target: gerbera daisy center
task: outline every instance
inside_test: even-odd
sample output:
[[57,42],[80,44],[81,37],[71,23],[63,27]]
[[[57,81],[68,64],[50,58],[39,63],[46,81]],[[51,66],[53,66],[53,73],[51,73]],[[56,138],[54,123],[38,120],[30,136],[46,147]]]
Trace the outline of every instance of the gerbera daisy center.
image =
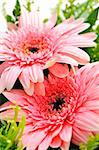
[[30,47],[29,50],[30,52],[34,53],[38,51],[40,49],[36,47]]
[[56,110],[57,111],[62,109],[62,107],[65,103],[64,99],[62,98],[57,98],[55,102],[52,102],[53,105],[52,110]]

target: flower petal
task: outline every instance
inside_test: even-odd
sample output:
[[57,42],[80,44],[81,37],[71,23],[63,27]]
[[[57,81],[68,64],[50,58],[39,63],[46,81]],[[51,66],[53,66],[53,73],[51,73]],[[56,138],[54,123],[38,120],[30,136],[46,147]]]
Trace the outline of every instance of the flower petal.
[[6,87],[5,79],[6,77],[6,72],[5,71],[1,74],[0,83],[0,94],[3,92]]
[[92,135],[92,132],[90,131],[81,130],[80,128],[74,126],[73,129],[73,135],[72,139],[73,143],[77,144],[78,145],[81,143],[86,143],[88,139],[88,137]]
[[76,116],[75,121],[75,126],[81,129],[89,131],[99,131],[99,116],[95,113],[91,111],[87,111],[87,112],[78,113]]
[[44,80],[43,70],[42,70],[40,66],[38,66],[37,69],[38,74],[37,75],[38,79],[36,80],[39,82],[43,82]]
[[70,57],[62,55],[63,54],[56,54],[56,62],[63,63],[65,63],[70,64],[74,66],[78,66],[78,62],[74,59]]
[[26,103],[26,100],[28,96],[27,96],[23,90],[16,90],[12,89],[12,90],[8,92],[9,91],[4,91],[3,94],[8,100],[14,104],[16,103],[16,104],[20,106],[24,106],[24,103]]
[[26,9],[24,9],[23,8],[22,13],[19,20],[19,27],[27,27],[32,26],[38,28],[40,30],[44,29],[43,28],[43,20],[41,14],[38,10],[34,10],[34,9],[30,12],[26,11]]
[[33,84],[31,81],[30,86],[29,88],[24,88],[24,91],[30,96],[32,96],[34,92],[34,82]]
[[55,27],[53,30],[54,34],[58,35],[57,36],[57,38],[62,35],[64,34],[65,36],[65,34],[68,35],[76,34],[80,32],[81,32],[89,27],[89,24],[87,23],[83,23],[83,19],[80,19],[74,20],[74,18],[72,17],[68,19],[63,22]]
[[59,136],[57,136],[53,138],[50,145],[52,148],[57,148],[61,146],[62,141]]
[[37,147],[39,145],[46,135],[45,131],[42,129],[43,130],[38,130],[32,133],[24,134],[23,133],[22,141],[23,145],[29,148],[31,148],[31,144],[32,146],[32,150],[35,150]]
[[19,77],[19,79],[21,83],[25,89],[28,88],[26,89],[30,88],[30,82],[29,73],[29,69],[27,67],[23,69]]
[[34,90],[35,90],[35,94],[45,96],[45,88],[44,83],[35,83]]
[[6,77],[5,81],[7,90],[11,90],[15,83],[15,82],[19,76],[21,72],[21,70],[19,66],[14,66],[10,67],[8,71],[6,73]]
[[80,64],[85,64],[89,62],[90,60],[90,58],[88,54],[84,51],[76,47],[72,46],[64,46],[66,47],[62,47],[59,52],[60,53],[62,54],[63,52],[63,54],[72,58],[78,62]]
[[43,70],[42,70],[40,65],[36,64],[38,65],[34,65],[30,68],[32,69],[29,69],[31,78],[34,83],[39,82],[43,82],[44,80]]
[[[96,39],[96,37],[95,33],[93,38],[89,38],[92,37],[90,33],[90,35],[88,34],[90,36],[86,36],[86,34],[81,34],[79,35],[74,36],[74,35],[67,38],[66,41],[67,45],[70,45],[80,47],[94,47],[96,45],[95,42],[92,41]],[[93,36],[93,33],[92,34]]]
[[61,150],[69,150],[70,142],[63,142],[61,146]]
[[59,135],[60,135],[60,138],[65,142],[70,142],[72,134],[72,126],[70,126],[66,124],[67,125],[64,125]]
[[8,66],[9,68],[9,66],[8,62],[2,62],[4,63],[0,64],[0,77],[2,73]]
[[69,70],[67,65],[65,63],[64,65],[57,63],[56,63],[51,67],[50,66],[49,71],[54,75],[58,77],[63,78],[67,76],[69,74]]
[[49,146],[53,138],[57,136],[59,133],[62,127],[63,126],[58,126],[60,127],[56,127],[56,129],[52,132],[49,131],[49,132],[45,138],[41,143],[38,148],[38,150],[46,150]]

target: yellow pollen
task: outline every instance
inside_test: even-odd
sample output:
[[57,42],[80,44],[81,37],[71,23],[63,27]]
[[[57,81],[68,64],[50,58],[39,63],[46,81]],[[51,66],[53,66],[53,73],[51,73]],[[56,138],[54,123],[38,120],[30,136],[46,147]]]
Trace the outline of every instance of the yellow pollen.
[[29,54],[29,52],[30,54],[29,49],[24,49],[24,54]]

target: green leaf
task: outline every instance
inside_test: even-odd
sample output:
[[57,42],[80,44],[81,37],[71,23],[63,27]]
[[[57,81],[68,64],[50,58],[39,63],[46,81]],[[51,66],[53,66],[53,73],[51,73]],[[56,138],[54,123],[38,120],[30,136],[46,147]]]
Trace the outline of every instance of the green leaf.
[[94,9],[91,13],[86,20],[86,22],[90,23],[90,28],[94,25],[97,19],[99,10],[99,6],[98,8]]
[[97,34],[97,38],[95,42],[96,42],[96,47],[90,48],[86,48],[86,52],[90,55],[91,61],[92,62],[99,61],[99,27],[98,25],[94,32]]
[[60,24],[62,21],[61,17],[59,16],[58,15],[56,25]]
[[15,22],[12,16],[8,15],[5,16],[5,17],[7,21],[7,22],[11,22],[14,23]]
[[31,7],[34,2],[34,0],[30,1],[31,0],[27,0],[26,7],[24,4],[24,6],[28,12],[31,12]]
[[80,144],[80,150],[95,150],[97,147],[97,150],[99,149],[99,135],[98,134],[94,136],[90,136],[86,144],[81,143],[83,144]]
[[0,150],[23,150],[23,147],[21,142],[20,141],[21,138],[24,130],[25,124],[25,116],[23,115],[19,123],[16,122],[16,121],[18,117],[18,113],[20,109],[19,106],[15,106],[17,107],[14,107],[15,114],[13,119],[11,120],[8,119],[7,121],[0,121]]
[[45,23],[48,22],[48,18],[46,18],[42,21]]
[[15,16],[15,21],[18,21],[18,18],[21,14],[21,7],[19,1],[20,0],[16,0],[16,4],[14,9],[13,12],[14,18]]

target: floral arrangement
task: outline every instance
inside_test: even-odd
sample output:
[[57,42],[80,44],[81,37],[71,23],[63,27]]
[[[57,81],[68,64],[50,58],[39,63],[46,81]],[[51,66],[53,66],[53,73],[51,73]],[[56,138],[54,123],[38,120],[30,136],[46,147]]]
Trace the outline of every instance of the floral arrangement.
[[[99,26],[97,25],[98,19],[98,12],[99,8],[96,1],[87,0],[82,3],[77,2],[74,0],[70,0],[66,3],[60,0],[52,11],[50,17],[46,18],[43,17],[40,7],[35,6],[35,1],[27,0],[23,7],[20,0],[16,0],[16,3],[12,11],[12,15],[6,13],[5,4],[4,2],[2,6],[6,25],[6,31],[1,31],[0,38],[0,111],[0,150],[55,150],[53,149],[60,150],[94,150],[99,147],[99,73],[99,54],[98,50],[99,44]],[[61,8],[64,3],[65,8]]]

